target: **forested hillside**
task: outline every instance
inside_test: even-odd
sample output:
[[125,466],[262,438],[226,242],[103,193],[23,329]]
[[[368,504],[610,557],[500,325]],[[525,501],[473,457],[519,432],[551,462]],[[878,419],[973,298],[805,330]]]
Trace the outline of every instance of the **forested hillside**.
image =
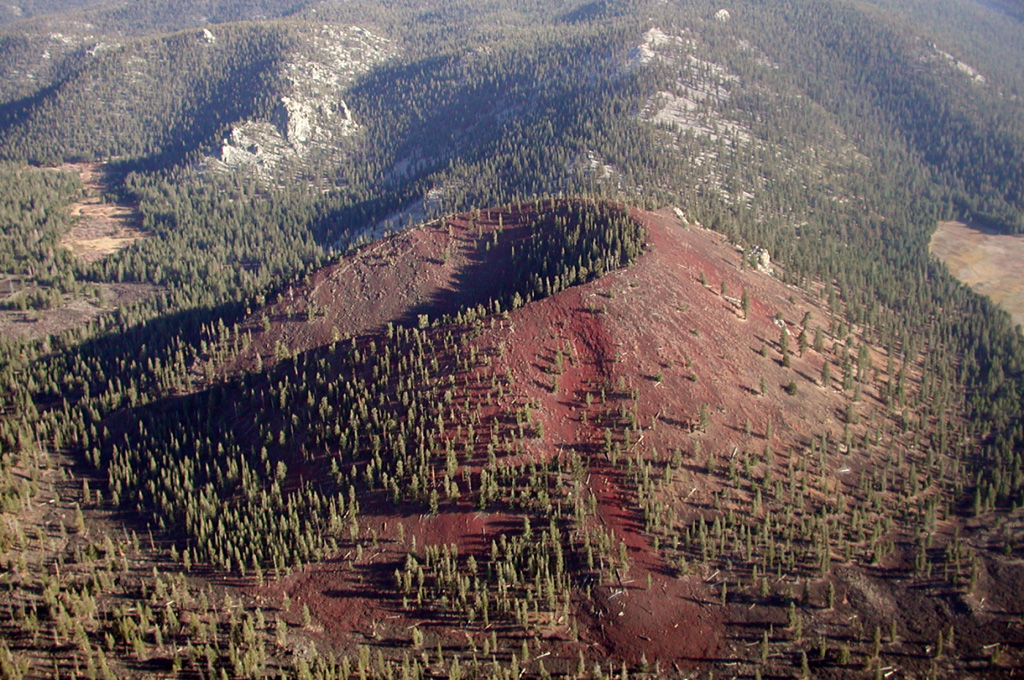
[[[739,0],[731,4],[537,0],[533,2],[172,2],[146,0],[115,5],[25,3],[0,26],[0,440],[5,521],[0,533],[9,596],[2,607],[4,675],[39,676],[52,657],[59,673],[250,675],[254,670],[347,677],[351,660],[295,654],[296,644],[329,649],[309,612],[268,625],[253,598],[238,621],[230,602],[269,582],[324,559],[350,564],[396,538],[382,525],[360,535],[358,508],[392,503],[425,517],[469,499],[505,517],[509,543],[491,549],[484,576],[447,548],[413,546],[395,579],[394,601],[454,621],[453,602],[485,619],[500,600],[504,633],[474,641],[483,660],[501,645],[492,673],[549,674],[533,638],[586,639],[593,586],[649,552],[683,575],[723,576],[764,606],[799,606],[808,617],[814,598],[758,585],[769,568],[792,590],[845,583],[823,555],[847,551],[838,523],[854,522],[860,532],[842,563],[889,584],[945,569],[942,582],[922,585],[943,604],[913,640],[914,672],[963,671],[980,659],[965,653],[943,667],[914,657],[953,645],[952,610],[967,608],[978,631],[990,630],[971,584],[1005,581],[1022,549],[1017,534],[1024,493],[1024,339],[1007,314],[961,285],[927,251],[937,221],[958,217],[1006,234],[1024,234],[1024,27],[1015,3],[825,0],[821,2]],[[757,316],[769,329],[738,331],[761,360],[777,352],[779,371],[800,360],[771,407],[750,406],[769,389],[764,375],[747,377],[747,402],[725,399],[724,377],[690,371],[689,359],[654,360],[664,342],[643,348],[644,389],[614,384],[615,368],[569,389],[554,369],[517,384],[491,369],[515,346],[472,344],[480,334],[516,328],[508,314],[637,261],[647,240],[626,206],[677,209],[681,226],[713,228],[739,253],[740,278],[712,277],[711,257],[685,270],[736,317]],[[745,436],[821,388],[825,406],[783,441],[820,461],[811,491],[759,444],[738,455],[701,441],[672,444],[691,458],[693,489],[735,488],[706,498],[698,513],[675,496],[685,465],[654,445],[658,419],[702,437],[714,403],[748,414]],[[605,503],[578,460],[561,457],[566,425],[535,415],[542,397],[570,389],[567,423],[597,417],[608,438],[579,456],[629,450],[628,470],[594,468],[598,482],[620,478],[645,539],[595,531],[553,487],[571,480]],[[345,291],[323,299],[316,283],[359,267],[376,252],[365,244],[423,221],[435,245],[392,240],[379,265],[439,287],[398,314],[389,289],[359,293],[377,327],[346,327]],[[799,531],[821,531],[790,564],[765,552],[751,575],[723,556],[767,550],[768,538],[729,513],[755,497],[783,505],[800,499],[825,514],[775,517],[780,545]],[[683,365],[701,415],[652,412],[647,434],[638,403]],[[764,672],[804,672],[815,653],[793,626],[782,640],[764,638]],[[427,645],[413,633],[404,677],[461,674],[442,636]],[[885,666],[854,643],[862,663],[829,646],[815,667],[844,678]],[[614,675],[655,671],[654,659],[609,638],[599,643],[616,652]],[[850,508],[831,496],[854,449],[867,462]],[[982,659],[995,677],[1020,662],[1020,640],[1009,635]],[[750,299],[762,251],[776,264],[772,302]],[[387,677],[401,662],[391,646],[379,662],[362,646],[357,673]],[[595,318],[628,290],[607,285],[577,311]],[[561,555],[573,520],[587,526],[594,550]],[[563,318],[551,338],[573,330],[592,353],[608,338]],[[82,229],[84,202],[94,213],[123,215],[130,239],[107,221]],[[83,233],[101,243],[103,256],[82,260],[71,253]],[[270,629],[283,653],[275,662],[254,660]],[[906,513],[867,539],[868,513]],[[573,363],[568,346],[524,364]],[[689,298],[658,314],[685,319],[695,303]],[[170,590],[190,603],[183,611],[158,607]],[[80,633],[68,613],[101,611]],[[102,599],[113,580],[133,607]],[[700,347],[701,323],[673,328]],[[741,460],[747,479],[763,463],[760,489],[739,482]],[[460,286],[493,270],[474,299]],[[690,522],[661,526],[670,505]],[[398,242],[431,254],[405,259]],[[164,635],[190,654],[165,654]],[[889,558],[892,578],[869,570]],[[42,498],[66,515],[41,515]],[[772,472],[790,475],[786,496]],[[889,502],[896,487],[914,502]],[[562,599],[558,587],[588,597]]]

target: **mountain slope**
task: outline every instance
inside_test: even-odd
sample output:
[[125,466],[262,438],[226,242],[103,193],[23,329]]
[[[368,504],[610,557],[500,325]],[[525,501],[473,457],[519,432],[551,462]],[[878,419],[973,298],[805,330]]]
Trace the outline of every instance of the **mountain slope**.
[[[483,677],[740,675],[850,677],[874,675],[1013,677],[1023,664],[1020,613],[1024,339],[1004,314],[957,283],[926,251],[936,221],[969,214],[1008,232],[1020,228],[1022,117],[1013,38],[982,50],[994,10],[970,4],[925,28],[907,18],[935,7],[910,0],[713,3],[419,1],[290,4],[148,1],[26,20],[0,36],[0,154],[5,160],[1,258],[9,305],[89,308],[82,325],[50,337],[33,310],[14,310],[39,340],[0,339],[0,558],[0,675],[122,676]],[[130,208],[146,238],[92,262],[63,251],[82,191],[71,176],[29,164],[94,157],[104,182],[89,199]],[[113,285],[149,291],[143,300],[108,313],[95,305]],[[424,225],[347,252],[348,248],[426,220]],[[686,208],[654,214],[628,205]]]
[[[932,351],[896,356],[871,343],[871,328],[848,321],[837,298],[781,283],[711,232],[683,224],[670,212],[629,214],[645,225],[646,247],[633,266],[593,279],[567,275],[575,266],[574,232],[596,214],[598,226],[622,209],[612,206],[591,214],[588,203],[546,201],[455,216],[373,244],[287,290],[233,333],[216,332],[184,395],[112,413],[92,455],[108,470],[115,501],[153,516],[191,563],[208,562],[257,580],[251,594],[282,609],[287,620],[306,610],[325,643],[348,655],[370,639],[392,654],[404,647],[409,628],[432,622],[424,644],[467,654],[497,624],[496,659],[535,671],[570,671],[578,661],[689,666],[693,659],[726,657],[752,670],[761,651],[744,643],[743,626],[812,629],[868,655],[872,626],[894,621],[900,636],[886,652],[920,658],[942,625],[971,631],[970,650],[1004,639],[1004,617],[962,612],[960,602],[995,597],[1012,612],[1014,597],[964,573],[964,558],[1006,569],[997,557],[974,545],[969,525],[942,510],[958,502],[954,441],[964,434],[956,394],[931,380]],[[523,286],[515,262],[539,251],[563,273]],[[770,639],[763,651],[781,671],[807,644],[795,633]],[[892,615],[891,604],[923,589],[929,596]],[[853,615],[871,624],[855,634],[843,622]],[[922,625],[916,617],[936,606],[938,623]],[[535,251],[560,223],[570,229]],[[516,652],[522,638],[531,642],[527,657]],[[529,303],[531,291],[554,294]]]

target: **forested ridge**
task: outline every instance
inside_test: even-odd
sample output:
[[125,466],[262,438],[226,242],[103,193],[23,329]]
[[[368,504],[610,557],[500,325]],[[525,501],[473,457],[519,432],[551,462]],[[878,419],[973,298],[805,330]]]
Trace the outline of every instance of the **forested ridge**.
[[[851,508],[835,508],[824,480],[820,509],[792,474],[786,486],[770,477],[771,454],[752,450],[726,462],[696,448],[700,468],[767,502],[808,504],[822,519],[775,517],[775,534],[731,517],[684,524],[655,503],[685,466],[669,454],[614,462],[640,505],[643,529],[680,578],[702,565],[729,573],[745,559],[757,564],[743,588],[758,589],[765,573],[828,576],[830,551],[867,564],[897,552],[883,532],[867,530],[866,514],[888,508],[920,532],[920,574],[942,569],[950,588],[972,589],[982,567],[963,556],[959,534],[939,551],[926,542],[939,516],[1011,526],[1024,498],[1024,340],[1005,312],[959,283],[927,251],[936,221],[961,216],[1008,233],[1024,232],[1024,115],[1012,66],[982,74],[957,59],[973,54],[996,70],[1000,48],[982,44],[991,10],[970,6],[980,26],[958,53],[939,19],[917,33],[920,2],[747,2],[732,5],[725,21],[714,4],[532,3],[510,10],[497,3],[246,4],[195,2],[179,8],[159,2],[77,13],[90,27],[56,41],[47,16],[26,20],[0,34],[0,234],[0,308],[31,320],[101,296],[103,287],[123,282],[154,286],[148,298],[52,337],[0,341],[0,432],[4,512],[11,517],[57,487],[95,508],[122,508],[157,535],[149,559],[262,581],[371,544],[360,531],[360,508],[390,504],[426,516],[463,505],[528,518],[479,564],[445,547],[416,552],[394,575],[393,602],[468,626],[492,618],[539,636],[576,605],[567,594],[616,577],[629,560],[611,531],[594,530],[595,510],[569,491],[590,480],[582,459],[522,462],[530,441],[544,437],[529,400],[502,401],[516,389],[472,343],[487,329],[504,328],[506,312],[634,262],[646,238],[623,205],[678,206],[689,220],[713,228],[746,253],[763,246],[781,266],[780,277],[829,309],[843,395],[876,388],[887,417],[861,445],[868,452],[895,441],[878,484],[864,476]],[[487,216],[488,230],[467,228],[478,247],[507,249],[507,285],[495,299],[440,319],[387,326],[386,335],[343,338],[296,356],[282,343],[271,366],[224,379],[215,367],[245,352],[254,315],[383,227],[462,213]],[[338,27],[339,74],[349,129],[277,171],[254,149],[258,170],[216,164],[226,140],[247,124],[273,127],[301,155],[294,115],[282,124],[281,107],[305,72],[323,76],[310,44],[320,26]],[[65,674],[108,653],[161,647],[138,615],[112,608],[79,634],[62,616],[104,590],[98,576],[58,592],[19,569],[18,586],[40,591],[4,609],[5,626],[47,627],[88,651],[57,663]],[[73,172],[48,166],[102,160],[110,201],[134,206],[144,238],[93,263],[75,259],[64,246],[83,187]],[[225,666],[237,678],[275,665],[241,653],[259,646],[233,618],[187,634],[169,607],[157,635],[209,646],[186,662],[200,675]],[[635,389],[605,384],[587,394],[586,410],[608,433],[601,455],[617,458],[639,442]],[[854,449],[853,410],[844,415],[846,442],[812,439],[800,479],[825,478],[829,456]],[[406,659],[408,675],[458,676],[438,641],[437,659]],[[46,452],[63,457],[102,489],[55,480]],[[15,520],[0,532],[8,564],[34,539]],[[144,600],[170,576],[127,578],[124,594]],[[495,673],[516,673],[533,656],[503,645]],[[6,674],[20,677],[7,649],[32,649],[37,636],[26,634],[0,650]],[[78,549],[114,574],[117,551],[97,544]],[[868,345],[889,357],[883,380],[862,365]],[[890,508],[882,497],[896,488],[934,490]],[[523,242],[502,230],[532,209]],[[348,677],[348,656],[342,666],[316,665],[318,677]],[[360,673],[383,677],[399,668],[363,661]],[[1020,555],[1014,538],[998,538],[998,551]],[[353,25],[391,50],[370,58],[370,42]],[[837,525],[855,522],[849,542]]]
[[234,30],[227,26],[219,28],[220,42],[209,44],[193,31],[166,37],[139,40],[128,46],[99,51],[71,75],[60,77],[52,86],[25,99],[9,102],[3,110],[4,156],[51,164],[64,160],[86,160],[129,157],[158,165],[180,162],[184,155],[223,131],[223,125],[262,111],[274,90],[268,76],[281,49],[282,33],[251,26]]
[[[844,119],[853,135],[862,119],[890,125],[907,140],[908,148],[948,186],[951,200],[957,207],[1014,233],[1024,230],[1021,220],[1023,168],[1014,153],[1024,139],[1024,119],[1017,104],[998,97],[978,96],[980,87],[966,78],[952,79],[942,70],[919,67],[928,47],[906,37],[895,27],[886,26],[846,6],[826,4],[811,11],[798,2],[776,8],[795,33],[772,42],[801,48],[778,53],[779,59],[810,66],[812,70],[793,70],[805,79],[802,88],[815,100]],[[821,59],[822,54],[839,57]],[[804,40],[795,40],[797,31]]]

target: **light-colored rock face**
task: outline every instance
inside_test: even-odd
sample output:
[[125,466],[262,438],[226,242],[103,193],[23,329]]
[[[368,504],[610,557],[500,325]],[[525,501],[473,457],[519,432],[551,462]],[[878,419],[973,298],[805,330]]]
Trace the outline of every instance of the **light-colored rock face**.
[[915,39],[916,55],[917,60],[940,74],[948,76],[951,72],[958,78],[963,78],[977,87],[988,87],[988,78],[970,64],[960,60],[957,56],[941,49],[936,43],[920,38]]
[[714,19],[719,22],[724,23],[728,22],[731,18],[731,13],[725,8],[718,10],[714,16]]
[[311,105],[286,96],[282,98],[273,115],[272,120],[281,135],[294,147],[298,147],[308,142],[313,131],[315,114]]
[[762,273],[769,274],[773,273],[769,251],[763,247],[757,246],[751,246],[748,251],[752,258],[755,268]]
[[660,57],[664,57],[664,53],[671,47],[683,45],[684,41],[678,36],[670,36],[658,27],[652,27],[642,37],[640,44],[631,50],[628,56],[627,68],[632,68],[646,64]]
[[282,70],[286,83],[283,94],[267,120],[249,120],[236,123],[214,158],[208,159],[207,167],[223,170],[247,169],[268,180],[282,172],[293,174],[301,172],[301,167],[312,158],[323,159],[339,158],[343,151],[342,139],[357,133],[360,127],[343,98],[346,90],[357,77],[394,54],[394,48],[389,41],[361,28],[324,25],[310,28],[297,42],[298,46],[288,58]]
[[762,51],[747,41],[735,38],[735,59],[723,60],[719,55],[721,47],[712,48],[694,31],[679,28],[674,35],[654,27],[639,36],[640,46],[630,53],[637,61],[626,63],[626,68],[650,68],[655,65],[667,73],[674,72],[674,80],[665,79],[663,88],[651,94],[634,115],[637,120],[650,126],[664,144],[665,151],[701,171],[704,191],[713,191],[727,204],[752,206],[757,193],[772,184],[771,172],[749,182],[736,181],[721,172],[743,154],[770,147],[787,175],[797,168],[826,182],[852,165],[862,163],[865,159],[840,128],[828,117],[820,116],[830,131],[829,141],[786,139],[791,146],[781,153],[782,146],[767,138],[757,116],[746,115],[733,101],[744,94],[770,101],[778,97],[761,85],[756,77],[740,76],[744,71],[732,65],[740,64],[753,69],[779,69]]
[[944,62],[976,84],[982,85],[986,84],[987,79],[973,67],[959,60],[951,54],[934,47],[936,54],[940,61]]
[[672,91],[661,91],[650,97],[645,106],[639,113],[639,118],[654,124],[690,131],[716,141],[722,135],[749,142],[750,134],[736,123],[725,120],[717,112],[718,105],[729,100],[731,87],[739,78],[719,65],[699,58],[694,54],[697,50],[697,44],[685,34],[671,36],[657,28],[652,28],[644,34],[641,44],[633,52],[634,66],[657,60],[664,64],[682,66],[688,77],[677,82]]
[[668,64],[685,64],[687,77],[678,81],[672,91],[661,91],[652,96],[638,116],[642,119],[654,124],[692,132],[697,135],[706,137],[716,143],[721,137],[731,142],[748,143],[752,138],[751,132],[738,123],[730,120],[719,113],[720,106],[730,100],[732,87],[739,82],[739,78],[720,65],[699,58],[693,54],[697,45],[681,36],[671,37],[659,31],[659,39],[651,39],[649,30],[645,37],[645,44],[653,46],[655,56]]

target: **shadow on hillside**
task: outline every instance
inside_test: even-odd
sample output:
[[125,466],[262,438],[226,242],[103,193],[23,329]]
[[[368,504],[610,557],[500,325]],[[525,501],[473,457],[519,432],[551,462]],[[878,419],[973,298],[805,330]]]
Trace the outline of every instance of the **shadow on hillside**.
[[399,322],[408,325],[417,324],[422,314],[431,320],[449,315],[455,315],[464,310],[482,305],[487,306],[494,300],[501,300],[512,293],[510,282],[516,280],[519,273],[510,269],[512,246],[527,237],[528,228],[522,225],[503,229],[496,245],[488,246],[492,241],[493,225],[488,225],[479,239],[469,232],[460,232],[457,236],[459,247],[466,255],[467,263],[454,275],[454,286],[436,290],[428,300],[409,309]]

